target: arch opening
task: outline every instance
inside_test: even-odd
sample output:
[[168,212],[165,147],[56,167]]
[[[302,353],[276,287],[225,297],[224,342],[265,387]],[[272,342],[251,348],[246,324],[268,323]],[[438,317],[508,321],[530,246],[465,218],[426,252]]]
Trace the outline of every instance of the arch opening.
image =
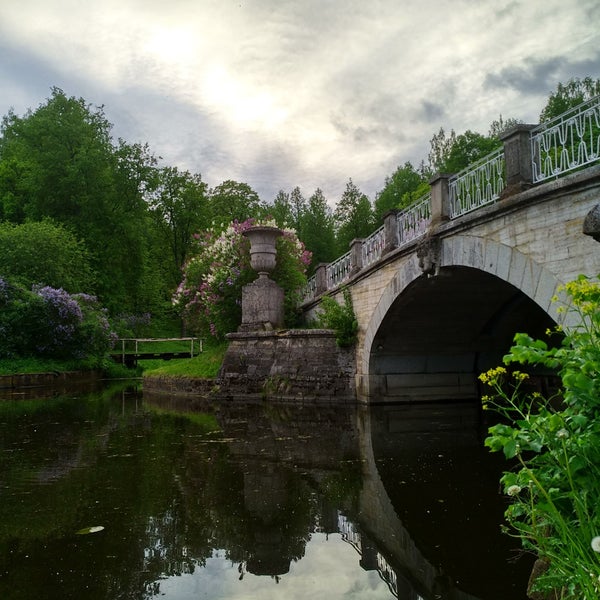
[[426,400],[460,400],[477,399],[479,392],[477,374],[501,363],[503,355],[508,351],[517,332],[525,332],[536,338],[546,338],[546,330],[554,327],[555,322],[542,308],[513,285],[496,276],[472,267],[454,266],[442,268],[436,277],[421,276],[413,280],[392,303],[373,338],[369,358],[370,402],[400,402]]

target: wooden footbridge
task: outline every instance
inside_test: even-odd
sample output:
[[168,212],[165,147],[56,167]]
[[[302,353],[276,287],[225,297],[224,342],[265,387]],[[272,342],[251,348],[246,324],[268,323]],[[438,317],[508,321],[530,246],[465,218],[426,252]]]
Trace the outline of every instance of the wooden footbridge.
[[120,347],[120,352],[114,352],[110,354],[112,359],[129,367],[135,367],[138,360],[167,360],[181,358],[193,358],[203,351],[202,338],[186,337],[180,338],[123,338],[118,341],[117,347]]

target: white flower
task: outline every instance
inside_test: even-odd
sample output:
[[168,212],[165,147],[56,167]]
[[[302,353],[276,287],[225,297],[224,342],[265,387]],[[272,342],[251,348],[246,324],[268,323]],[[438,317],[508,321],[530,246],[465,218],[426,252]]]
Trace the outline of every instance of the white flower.
[[561,429],[556,433],[556,437],[559,438],[567,438],[569,437],[569,433],[565,428]]
[[514,496],[518,495],[521,490],[521,487],[517,485],[512,485],[507,488],[506,493],[510,496]]
[[594,551],[598,553],[600,553],[600,536],[595,536],[591,541],[591,546]]

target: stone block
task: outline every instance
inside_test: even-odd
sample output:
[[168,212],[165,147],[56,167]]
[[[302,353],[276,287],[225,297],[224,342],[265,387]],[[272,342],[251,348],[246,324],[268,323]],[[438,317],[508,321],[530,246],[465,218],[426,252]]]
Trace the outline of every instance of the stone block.
[[242,318],[241,331],[256,331],[280,328],[284,326],[284,293],[281,287],[265,275],[261,275],[255,281],[243,287],[242,292]]

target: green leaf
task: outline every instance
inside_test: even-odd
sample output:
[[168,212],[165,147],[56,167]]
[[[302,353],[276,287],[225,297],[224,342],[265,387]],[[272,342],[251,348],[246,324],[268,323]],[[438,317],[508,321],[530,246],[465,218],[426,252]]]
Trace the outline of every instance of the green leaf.
[[518,445],[516,439],[510,439],[504,444],[503,451],[506,458],[514,458],[517,453]]

